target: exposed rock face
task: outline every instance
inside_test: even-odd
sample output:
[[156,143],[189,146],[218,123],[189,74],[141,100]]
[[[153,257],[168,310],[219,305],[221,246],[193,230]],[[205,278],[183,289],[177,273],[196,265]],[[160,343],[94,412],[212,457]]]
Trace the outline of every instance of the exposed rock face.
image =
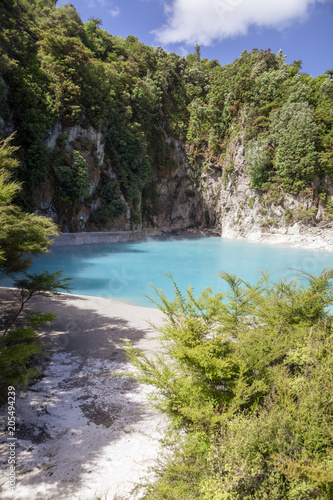
[[81,145],[88,141],[92,142],[96,145],[96,149],[98,161],[98,166],[101,166],[103,162],[104,152],[104,143],[102,133],[89,126],[88,128],[82,128],[81,126],[77,125],[67,128],[63,128],[60,123],[56,123],[54,127],[51,129],[49,137],[46,142],[46,145],[52,149],[54,149],[60,136],[61,135],[65,136],[66,149],[69,149],[77,144]]
[[[241,130],[230,142],[228,150],[223,159],[211,156],[207,148],[199,155],[189,146],[180,141],[166,136],[167,149],[175,167],[160,173],[157,179],[157,194],[158,202],[157,213],[151,222],[132,224],[131,219],[131,209],[120,191],[120,197],[126,208],[125,212],[103,227],[104,231],[140,231],[146,228],[211,228],[221,233],[223,237],[232,238],[262,239],[263,235],[299,235],[309,232],[309,227],[330,225],[325,219],[323,204],[314,194],[314,188],[320,186],[324,187],[333,202],[333,182],[328,178],[318,180],[300,195],[287,194],[279,185],[267,192],[251,189],[251,180],[246,170],[245,152]],[[93,214],[100,209],[103,201],[99,195],[99,190],[106,178],[117,182],[117,177],[105,152],[105,139],[102,132],[89,126],[85,128],[81,126],[64,127],[58,122],[50,131],[46,144],[53,152],[54,158],[60,153],[69,164],[74,150],[78,151],[85,158],[89,180],[89,202],[77,202],[74,208],[61,210],[55,201],[56,195],[54,186],[49,180],[34,190],[35,212],[52,218],[58,222],[64,232],[99,231],[91,222]],[[0,124],[3,128],[6,124],[6,136],[10,131],[11,123],[9,118],[5,124]],[[3,97],[8,92],[3,81],[0,81]],[[195,155],[196,167],[192,168],[192,160]],[[138,205],[141,211],[141,200]]]
[[[164,176],[159,179],[157,190],[158,196],[158,214],[156,218],[156,225],[160,227],[173,227],[178,228],[196,224],[198,207],[200,203],[196,196],[197,188],[193,175],[189,168],[183,144],[178,141],[174,141],[174,147],[171,151],[172,158],[175,160],[178,166],[174,171],[169,172]],[[168,141],[170,145],[170,139]]]
[[54,194],[54,190],[49,181],[48,181],[42,185],[37,187],[34,192],[34,201],[35,211],[38,215],[42,215],[56,220],[58,217],[58,212],[55,207],[53,202]]
[[[166,141],[172,159],[177,167],[162,174],[157,180],[158,212],[153,221],[155,227],[159,228],[164,227],[178,228],[193,227],[207,227],[219,229],[221,216],[219,194],[221,189],[222,169],[215,159],[201,157],[202,169],[200,176],[189,165],[188,158],[192,152],[190,148],[186,149],[183,143],[167,136]],[[118,180],[109,159],[104,152],[105,147],[103,133],[95,130],[91,127],[85,128],[78,126],[64,128],[58,123],[52,128],[45,144],[56,153],[58,148],[62,154],[69,159],[74,149],[78,150],[86,161],[90,185],[90,201],[89,206],[82,204],[67,218],[56,209],[54,201],[55,192],[49,181],[36,189],[34,199],[36,212],[55,219],[61,224],[63,231],[76,232],[94,230],[89,221],[91,215],[99,209],[101,204],[97,189],[101,181],[101,170],[111,179]],[[126,213],[119,217],[104,230],[142,230],[142,223],[131,225],[131,210],[127,204]],[[126,204],[125,198],[121,192],[121,199]]]
[[[89,193],[90,197],[89,204],[78,203],[75,210],[69,211],[66,209],[62,212],[55,207],[54,197],[55,193],[50,183],[48,182],[36,189],[34,200],[35,206],[35,212],[55,219],[61,226],[63,231],[68,232],[78,232],[91,230],[89,222],[90,216],[101,207],[101,201],[97,193],[97,189],[101,180],[101,172],[103,171],[112,179],[116,179],[116,175],[113,171],[108,158],[106,158],[104,153],[105,147],[105,140],[102,132],[96,130],[91,126],[84,128],[78,125],[71,127],[63,127],[60,123],[56,123],[52,128],[45,144],[53,151],[55,156],[58,150],[69,162],[74,149],[78,151],[85,158],[89,180]],[[130,209],[128,207],[125,215],[120,217],[116,220],[114,229],[119,230],[129,230]],[[122,201],[126,204],[125,197],[121,195]]]
[[[69,154],[74,150],[79,150],[84,157],[86,161],[89,176],[90,186],[90,196],[94,193],[100,179],[100,170],[103,166],[104,156],[104,140],[101,132],[89,127],[85,129],[77,125],[69,128],[62,128],[61,124],[57,123],[52,129],[49,137],[46,142],[46,145],[53,150],[54,150],[61,135],[63,139],[62,152]],[[91,153],[94,147],[94,155]]]
[[225,175],[222,185],[220,202],[221,210],[221,232],[223,237],[230,238],[243,238],[259,240],[262,235],[268,234],[295,235],[307,232],[310,226],[320,223],[324,226],[325,222],[322,219],[324,212],[319,199],[314,196],[314,187],[320,185],[325,188],[333,200],[333,189],[332,182],[327,178],[317,181],[300,195],[294,195],[284,192],[282,187],[278,186],[267,192],[259,191],[251,188],[251,180],[246,170],[245,152],[242,139],[239,134],[231,143],[225,161],[225,165],[232,165],[232,171]]
[[156,220],[157,227],[211,227],[218,231],[226,238],[245,238],[255,240],[262,240],[269,236],[276,235],[296,236],[308,233],[321,236],[322,231],[320,227],[328,224],[323,219],[324,211],[321,202],[314,194],[314,188],[320,185],[325,188],[333,201],[333,185],[329,178],[318,180],[300,195],[287,194],[280,185],[267,192],[251,188],[251,180],[248,173],[242,134],[238,133],[233,139],[223,160],[210,156],[209,151],[205,151],[196,159],[200,172],[191,168],[189,159],[193,153],[190,147],[185,147],[180,141],[174,141],[172,156],[179,167],[160,179],[158,186],[159,211]]
[[174,148],[171,153],[178,166],[175,171],[169,173],[161,178],[158,185],[158,214],[156,218],[156,225],[159,227],[170,227],[179,228],[201,226],[216,228],[220,228],[220,212],[219,193],[221,186],[221,177],[222,171],[210,160],[208,160],[200,175],[196,177],[195,172],[189,165],[188,158],[191,153],[190,148],[185,149],[184,144],[179,141],[174,141]]

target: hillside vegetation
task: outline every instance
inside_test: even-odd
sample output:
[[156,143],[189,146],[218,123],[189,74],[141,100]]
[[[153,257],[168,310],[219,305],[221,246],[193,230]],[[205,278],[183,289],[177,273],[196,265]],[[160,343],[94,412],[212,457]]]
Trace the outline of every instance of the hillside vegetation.
[[[318,180],[332,177],[333,155],[332,109],[333,85],[330,72],[315,78],[300,72],[301,61],[287,65],[281,50],[276,55],[269,50],[244,51],[234,63],[222,67],[217,60],[200,59],[200,47],[186,58],[144,45],[133,35],[123,39],[102,29],[101,20],[93,18],[84,24],[72,4],[57,8],[54,0],[2,0],[0,7],[1,32],[0,37],[0,110],[2,134],[7,135],[15,130],[20,162],[17,178],[25,184],[17,199],[23,209],[51,215],[64,228],[79,230],[71,221],[80,213],[86,222],[85,230],[119,227],[129,211],[128,228],[154,225],[154,217],[158,211],[157,188],[159,181],[177,167],[174,152],[176,142],[184,149],[194,179],[198,180],[210,161],[222,170],[222,177],[227,178],[233,169],[233,158],[226,154],[237,136],[244,146],[248,172],[257,194],[270,193],[272,201],[283,198],[284,193],[301,194],[312,201],[314,207],[323,206],[322,218],[331,219],[333,211],[332,199],[326,187]],[[69,135],[78,126],[91,132],[79,141]],[[193,193],[187,192],[189,199],[202,189],[199,180]],[[207,215],[205,220],[197,220],[198,225],[210,225]],[[303,216],[311,220],[311,213]]]

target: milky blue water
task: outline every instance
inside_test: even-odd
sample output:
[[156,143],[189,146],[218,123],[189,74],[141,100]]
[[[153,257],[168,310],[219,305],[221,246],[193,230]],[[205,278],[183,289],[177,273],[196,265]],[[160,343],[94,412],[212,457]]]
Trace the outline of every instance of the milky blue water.
[[258,280],[258,270],[269,270],[275,280],[288,272],[285,268],[295,268],[316,274],[326,267],[333,267],[333,253],[266,245],[236,240],[228,240],[217,237],[209,238],[159,238],[142,241],[113,244],[99,244],[75,246],[54,247],[49,255],[36,257],[30,272],[63,270],[64,276],[72,278],[71,289],[72,293],[77,294],[112,298],[137,305],[153,306],[143,294],[153,294],[147,283],[151,283],[166,292],[172,298],[172,284],[164,274],[171,273],[179,286],[184,289],[192,285],[198,295],[203,288],[210,286],[216,292],[223,288],[223,282],[218,276],[218,271],[227,271],[253,283]]

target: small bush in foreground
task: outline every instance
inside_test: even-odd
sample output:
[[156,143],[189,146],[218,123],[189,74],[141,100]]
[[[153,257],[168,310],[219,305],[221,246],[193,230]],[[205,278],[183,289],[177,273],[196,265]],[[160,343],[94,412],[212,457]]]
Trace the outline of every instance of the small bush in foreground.
[[[0,337],[0,404],[3,404],[6,400],[9,385],[16,387],[25,387],[30,380],[39,374],[33,362],[36,355],[42,353],[42,346],[35,330],[32,326],[27,326],[10,331],[6,336]],[[44,316],[43,321],[54,319],[54,315]]]
[[68,278],[62,278],[62,271],[51,273],[45,271],[39,274],[31,274],[27,273],[14,281],[15,288],[9,292],[18,302],[18,306],[12,310],[5,309],[0,311],[0,330],[2,334],[0,338],[0,404],[5,402],[8,386],[23,387],[38,373],[34,365],[34,359],[36,355],[42,353],[42,347],[36,329],[44,323],[55,319],[55,315],[51,313],[42,314],[38,312],[30,312],[24,315],[26,305],[32,298],[37,296],[50,297],[59,294],[58,289],[69,291]]
[[258,499],[276,500],[293,499],[333,499],[333,322],[326,308],[333,303],[332,284],[333,270],[326,270],[317,277],[298,272],[297,279],[282,279],[274,284],[264,272],[254,286],[232,275],[221,273],[229,289],[214,295],[208,288],[196,299],[191,288],[184,295],[175,285],[175,300],[169,301],[163,292],[156,290],[159,306],[168,318],[159,330],[163,346],[163,353],[150,360],[137,350],[128,347],[129,357],[138,369],[138,379],[157,388],[153,396],[153,404],[172,418],[173,427],[186,430],[181,437],[176,437],[171,447],[173,453],[158,472],[159,480],[147,488],[146,499],[200,498],[205,500]]

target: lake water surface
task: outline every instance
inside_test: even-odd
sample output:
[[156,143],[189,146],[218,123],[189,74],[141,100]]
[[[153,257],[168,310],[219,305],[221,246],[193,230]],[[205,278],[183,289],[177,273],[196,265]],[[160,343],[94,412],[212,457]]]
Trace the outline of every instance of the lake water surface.
[[[267,245],[237,240],[229,240],[218,237],[186,238],[154,238],[149,240],[114,244],[96,244],[90,245],[54,247],[48,255],[35,258],[33,265],[29,272],[63,270],[64,277],[72,277],[71,291],[75,294],[104,297],[124,301],[136,305],[153,306],[144,294],[153,295],[148,282],[165,291],[170,298],[172,297],[172,284],[165,274],[170,272],[181,289],[185,289],[191,284],[198,295],[203,288],[210,286],[215,292],[223,288],[223,282],[218,276],[218,271],[227,271],[253,283],[258,279],[258,270],[268,270],[275,280],[288,273],[287,268],[296,268],[315,274],[327,267],[333,267],[333,253]],[[2,282],[3,286],[10,284]]]

